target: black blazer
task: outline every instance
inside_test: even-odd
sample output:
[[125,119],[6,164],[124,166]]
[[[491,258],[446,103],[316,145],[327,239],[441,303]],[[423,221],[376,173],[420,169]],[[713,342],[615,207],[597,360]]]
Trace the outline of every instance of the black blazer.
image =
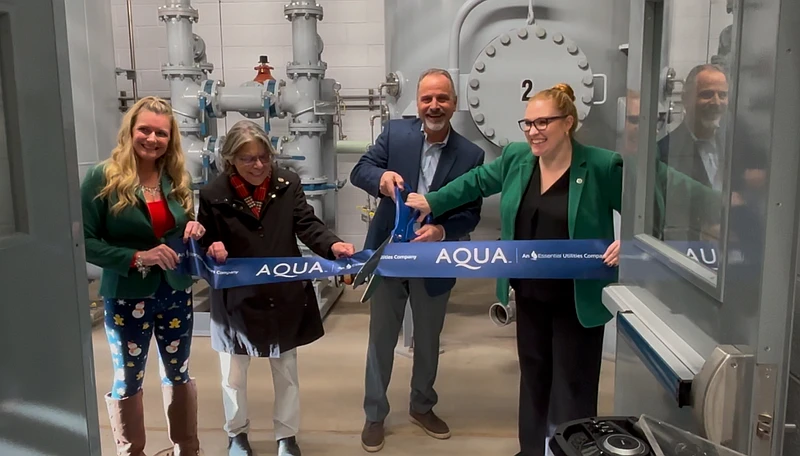
[[[226,174],[218,177],[200,192],[198,220],[207,230],[200,243],[206,248],[213,242],[222,241],[231,258],[254,257],[300,257],[301,253],[296,240],[296,236],[316,254],[332,260],[331,246],[341,240],[327,229],[307,202],[298,175],[285,169],[274,167],[264,209],[260,218],[256,217],[243,200],[238,197]],[[314,289],[310,281],[295,281],[215,290],[211,291],[211,327],[212,347],[217,351],[261,357],[269,356],[271,345],[278,344],[281,353],[312,342],[324,335],[321,318]]]

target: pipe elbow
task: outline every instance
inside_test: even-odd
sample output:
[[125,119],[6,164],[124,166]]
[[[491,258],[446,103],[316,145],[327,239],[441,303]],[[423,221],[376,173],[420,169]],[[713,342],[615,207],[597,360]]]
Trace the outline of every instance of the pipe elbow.
[[510,300],[506,306],[501,303],[495,303],[490,306],[489,313],[491,321],[496,325],[500,327],[506,326],[516,320],[516,301]]
[[456,84],[458,84],[458,77],[460,73],[460,36],[463,25],[466,19],[473,9],[486,0],[470,0],[461,7],[457,13],[451,29],[450,36],[448,64],[448,71],[453,77]]

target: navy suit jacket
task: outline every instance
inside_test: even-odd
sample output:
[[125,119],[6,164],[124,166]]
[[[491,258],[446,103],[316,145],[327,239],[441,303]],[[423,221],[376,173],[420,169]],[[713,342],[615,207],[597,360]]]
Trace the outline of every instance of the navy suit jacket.
[[[380,179],[384,172],[391,171],[398,173],[411,188],[415,192],[418,186],[424,137],[421,120],[417,118],[391,120],[387,122],[375,143],[360,159],[351,172],[350,182],[380,200],[378,207],[370,224],[365,242],[364,249],[375,249],[389,237],[394,227],[395,215],[395,204],[391,198],[383,196],[380,192]],[[484,151],[478,146],[451,129],[450,135],[446,146],[442,149],[440,159],[429,191],[435,191],[475,167],[482,165],[484,161]],[[442,225],[445,230],[445,241],[454,241],[463,238],[473,231],[479,222],[482,198],[440,215],[434,219],[434,223]],[[425,284],[429,295],[436,296],[449,291],[456,283],[456,279],[446,278],[426,279]]]

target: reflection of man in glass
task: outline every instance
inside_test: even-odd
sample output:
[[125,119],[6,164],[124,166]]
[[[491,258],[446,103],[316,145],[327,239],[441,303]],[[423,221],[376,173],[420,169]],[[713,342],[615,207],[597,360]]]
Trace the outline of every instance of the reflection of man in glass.
[[[711,57],[711,62],[719,65],[727,70],[729,67],[730,55],[732,48],[732,34],[733,26],[732,24],[725,27],[721,32],[719,37],[718,54]],[[727,0],[726,10],[729,15],[733,12],[733,0]]]
[[726,75],[720,67],[712,64],[703,64],[692,69],[686,78],[681,97],[685,112],[685,117],[681,124],[658,143],[659,158],[673,168],[720,192],[722,185],[722,155],[724,151],[724,138],[721,123],[728,106],[728,83]]

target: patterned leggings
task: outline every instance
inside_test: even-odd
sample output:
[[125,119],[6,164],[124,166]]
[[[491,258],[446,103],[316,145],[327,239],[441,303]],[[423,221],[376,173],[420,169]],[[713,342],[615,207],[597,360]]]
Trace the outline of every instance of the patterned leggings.
[[161,362],[160,371],[163,384],[180,384],[189,382],[188,365],[193,327],[191,289],[183,290],[174,290],[164,280],[153,296],[142,299],[126,299],[104,298],[105,327],[112,357],[115,375],[111,393],[111,398],[120,399],[136,394],[142,387],[146,362],[152,336],[155,331]]

